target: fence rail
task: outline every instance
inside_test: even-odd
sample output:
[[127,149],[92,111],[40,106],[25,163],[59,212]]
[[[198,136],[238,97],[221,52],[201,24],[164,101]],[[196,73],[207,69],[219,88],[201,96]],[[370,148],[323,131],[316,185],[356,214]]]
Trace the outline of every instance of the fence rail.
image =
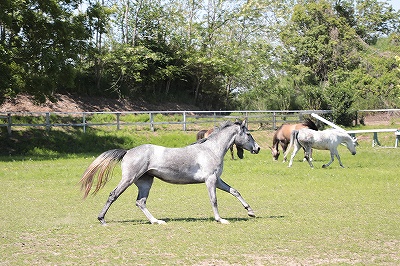
[[0,113],[0,127],[6,127],[8,134],[21,127],[43,127],[49,130],[54,127],[81,127],[85,133],[87,128],[103,126],[114,127],[118,130],[125,126],[135,127],[140,130],[145,128],[154,131],[157,127],[179,129],[184,131],[191,130],[197,130],[200,128],[208,128],[213,125],[217,125],[226,120],[230,120],[247,118],[248,124],[251,124],[253,130],[255,125],[259,128],[274,129],[283,122],[298,122],[303,120],[312,113],[331,116],[332,111],[328,110],[298,110],[296,111],[146,111],[124,112],[12,112]]

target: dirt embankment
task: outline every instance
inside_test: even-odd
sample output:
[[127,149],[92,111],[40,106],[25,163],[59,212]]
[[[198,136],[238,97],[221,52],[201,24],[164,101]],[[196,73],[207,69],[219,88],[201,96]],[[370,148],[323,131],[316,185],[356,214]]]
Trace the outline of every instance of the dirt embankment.
[[[42,104],[36,104],[32,96],[24,95],[20,95],[14,99],[7,99],[5,103],[0,106],[0,112],[83,112],[88,112],[109,111],[113,112],[134,111],[195,111],[200,109],[194,105],[178,103],[151,103],[141,100],[113,99],[99,97],[79,96],[67,94],[56,94],[54,97],[55,101],[53,102],[49,100]],[[366,125],[377,125],[398,126],[400,119],[400,112],[388,111],[390,112],[384,112],[366,113],[364,117],[360,117]]]
[[54,102],[48,100],[44,103],[41,104],[35,103],[33,97],[26,95],[20,95],[14,99],[7,99],[5,103],[0,106],[0,112],[85,112],[108,111],[172,111],[195,110],[200,110],[196,107],[188,104],[174,103],[166,103],[158,104],[150,103],[140,100],[133,101],[124,99],[112,99],[100,97],[79,96],[60,94],[56,94],[54,98]]

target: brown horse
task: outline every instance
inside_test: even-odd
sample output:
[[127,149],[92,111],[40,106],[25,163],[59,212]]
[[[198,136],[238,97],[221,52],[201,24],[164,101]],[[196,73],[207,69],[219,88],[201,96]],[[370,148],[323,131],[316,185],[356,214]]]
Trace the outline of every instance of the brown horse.
[[[302,128],[307,128],[312,129],[318,131],[317,127],[313,121],[309,119],[306,119],[303,123],[293,124],[283,124],[278,128],[276,130],[273,137],[273,142],[272,147],[268,147],[271,149],[272,155],[274,160],[278,160],[278,158],[280,154],[278,146],[280,144],[284,153],[285,153],[290,142],[290,140],[291,134],[293,130],[298,130]],[[285,162],[286,161],[286,157],[285,156],[284,161]]]
[[[210,129],[208,130],[201,130],[197,133],[196,138],[198,140],[204,139],[208,137],[214,130],[215,129]],[[243,159],[244,150],[241,148],[236,146],[237,150],[237,156],[241,159]],[[234,156],[233,145],[234,145],[233,143],[230,147],[231,156],[232,160],[234,160]]]

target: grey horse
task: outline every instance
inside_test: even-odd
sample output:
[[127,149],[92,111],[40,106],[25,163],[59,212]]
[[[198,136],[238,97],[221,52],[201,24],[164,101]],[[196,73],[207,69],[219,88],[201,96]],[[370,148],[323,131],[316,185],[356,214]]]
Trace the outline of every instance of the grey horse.
[[255,217],[254,212],[237,190],[231,187],[220,178],[223,170],[223,162],[224,156],[233,143],[255,154],[259,152],[260,148],[248,130],[244,123],[236,123],[226,122],[218,128],[206,139],[201,140],[191,145],[181,148],[168,148],[156,145],[146,144],[128,150],[118,149],[106,151],[96,158],[86,170],[80,181],[85,199],[89,194],[96,176],[97,182],[93,194],[99,191],[107,182],[113,169],[117,162],[121,160],[122,179],[115,189],[111,192],[105,205],[99,214],[98,219],[102,225],[106,225],[104,217],[110,206],[130,185],[135,184],[138,188],[138,194],[136,202],[136,206],[140,208],[151,224],[164,224],[165,221],[157,219],[150,213],[146,206],[146,202],[155,176],[166,182],[176,184],[185,184],[206,183],[214,215],[216,221],[225,224],[230,222],[221,218],[218,211],[216,192],[216,188],[226,191],[236,197],[247,211],[249,216]]

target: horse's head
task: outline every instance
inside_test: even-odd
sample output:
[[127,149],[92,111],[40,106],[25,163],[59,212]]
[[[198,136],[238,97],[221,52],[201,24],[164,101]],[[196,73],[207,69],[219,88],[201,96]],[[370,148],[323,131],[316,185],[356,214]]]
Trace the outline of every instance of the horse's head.
[[256,142],[250,133],[246,126],[246,121],[241,122],[243,123],[236,123],[240,126],[240,130],[238,134],[236,134],[234,142],[238,148],[246,149],[247,150],[254,154],[255,154],[259,153],[260,149],[260,147]]
[[276,161],[278,160],[280,154],[279,150],[274,147],[276,146],[272,147],[270,146],[268,147],[272,150],[271,151],[273,158],[273,160]]
[[351,137],[348,139],[350,140],[346,142],[347,149],[348,148],[352,155],[355,155],[356,153],[356,146],[358,145],[357,140],[357,138]]

